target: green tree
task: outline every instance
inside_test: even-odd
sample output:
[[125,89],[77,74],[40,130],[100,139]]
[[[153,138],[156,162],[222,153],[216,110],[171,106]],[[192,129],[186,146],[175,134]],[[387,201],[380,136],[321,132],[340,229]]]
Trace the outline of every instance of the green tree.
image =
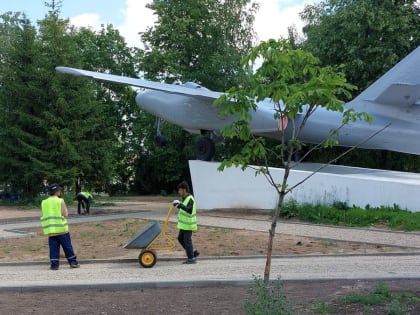
[[93,182],[109,180],[112,173],[114,161],[109,147],[118,140],[113,129],[103,127],[107,117],[104,107],[98,104],[94,87],[90,81],[67,77],[54,71],[57,65],[66,65],[81,66],[79,52],[68,23],[58,17],[59,8],[55,6],[53,10],[40,21],[38,29],[34,27],[26,17],[20,13],[3,15],[0,32],[3,44],[1,49],[2,63],[1,61],[0,116],[3,124],[0,128],[2,139],[0,147],[1,182],[11,186],[11,189],[22,191],[26,197],[31,198],[44,189],[45,182],[58,182],[70,188],[74,181],[80,174],[84,174]]
[[[103,122],[103,127],[113,134],[114,141],[108,144],[108,152],[113,155],[113,164],[112,168],[114,176],[110,182],[102,182],[98,183],[102,188],[105,184],[110,193],[127,192],[130,181],[133,176],[135,160],[137,159],[141,144],[141,134],[132,131],[139,122],[139,109],[135,102],[135,92],[131,87],[115,84],[100,82],[93,82],[96,92],[96,99],[106,113],[106,118]],[[74,29],[74,37],[81,54],[81,61],[84,69],[134,77],[136,76],[137,60],[137,49],[128,47],[124,39],[112,25],[105,25],[98,32],[87,28]],[[91,178],[83,176],[82,182],[91,182]]]
[[141,37],[145,45],[145,52],[141,67],[145,72],[145,76],[150,79],[159,79],[165,81],[194,81],[214,90],[222,90],[237,84],[243,80],[243,70],[240,66],[240,61],[252,46],[255,35],[253,30],[254,14],[259,6],[249,0],[184,0],[160,1],[156,0],[147,6],[156,12],[158,19],[157,25],[148,28]]
[[[228,86],[236,85],[244,80],[245,73],[240,64],[241,60],[252,46],[254,38],[253,24],[255,12],[259,6],[249,0],[219,0],[215,1],[205,0],[190,0],[184,1],[175,0],[171,1],[154,1],[148,6],[154,11],[158,18],[157,23],[140,36],[145,45],[140,64],[140,67],[147,79],[169,82],[184,81],[194,81],[214,90],[225,90]],[[194,158],[192,145],[196,137],[177,127],[161,121],[162,134],[168,137],[168,144],[163,149],[158,147],[150,147],[157,132],[150,129],[142,157],[139,161],[139,167],[136,179],[136,189],[142,190],[154,182],[159,176],[159,183],[153,186],[167,187],[169,182],[172,188],[180,178],[189,178],[187,160]],[[154,129],[153,117],[145,117],[148,121],[147,125]],[[159,175],[146,171],[155,168],[160,170]],[[166,162],[162,164],[155,164],[162,161]]]
[[[224,128],[223,135],[229,138],[239,138],[246,141],[241,151],[229,158],[222,161],[219,170],[233,166],[240,166],[244,169],[257,161],[263,166],[256,168],[256,174],[263,174],[278,193],[278,204],[273,215],[269,235],[266,265],[264,275],[264,281],[268,283],[270,274],[272,249],[278,217],[283,206],[285,196],[299,184],[292,187],[288,187],[288,178],[290,171],[296,164],[293,157],[305,145],[301,140],[301,134],[312,114],[320,108],[343,113],[343,124],[363,118],[369,120],[369,117],[362,113],[358,113],[344,107],[344,102],[339,98],[352,96],[350,92],[354,87],[346,81],[344,74],[336,67],[321,67],[319,60],[309,53],[299,49],[292,49],[290,43],[284,40],[275,41],[271,40],[260,44],[250,52],[243,62],[244,66],[249,65],[254,65],[257,58],[262,58],[262,64],[250,78],[247,86],[233,87],[216,101],[218,105],[223,105],[222,115],[237,115],[238,120]],[[251,118],[250,111],[257,109],[258,103],[269,97],[275,105],[276,110],[273,119],[279,119],[286,116],[289,121],[288,126],[284,126],[285,131],[280,133],[281,142],[275,146],[267,146],[264,138],[252,136],[249,126]],[[281,183],[276,182],[272,176],[267,161],[267,154],[274,154],[281,163],[284,170],[284,176]],[[332,146],[337,144],[330,134],[320,146]]]
[[189,179],[190,175],[187,163],[182,163],[193,157],[193,149],[191,145],[193,142],[193,136],[180,129],[167,124],[162,125],[162,132],[171,142],[164,146],[156,145],[154,139],[156,135],[155,118],[144,112],[140,117],[141,124],[137,125],[138,130],[138,134],[142,134],[143,138],[142,146],[140,147],[138,159],[136,161],[136,174],[133,184],[133,191],[143,194],[164,194],[174,192],[176,185],[182,179]]
[[[318,57],[323,65],[345,65],[344,71],[348,80],[359,87],[358,92],[361,92],[420,44],[420,11],[419,2],[414,0],[405,1],[385,0],[381,1],[373,0],[325,0],[317,4],[307,5],[301,15],[306,24],[303,30],[306,36],[303,47]],[[348,165],[407,171],[420,171],[420,160],[418,156],[380,150],[365,150],[359,149],[342,158],[339,162]],[[311,156],[311,160],[316,161],[335,156],[344,150],[339,148],[329,149]]]
[[56,13],[49,13],[39,24],[39,39],[44,48],[44,58],[43,65],[46,70],[45,77],[42,79],[46,95],[44,103],[49,106],[48,110],[44,111],[46,127],[49,128],[48,133],[51,138],[47,138],[52,147],[49,151],[54,152],[56,169],[63,171],[65,176],[57,179],[61,182],[73,184],[76,178],[82,176],[90,182],[90,187],[97,183],[108,182],[113,174],[115,160],[112,148],[117,141],[113,127],[109,122],[109,114],[106,107],[102,106],[97,100],[93,83],[88,80],[79,80],[75,78],[70,78],[54,71],[57,65],[83,66],[77,44],[68,21],[61,20]]
[[361,92],[420,44],[420,14],[418,2],[414,0],[380,0],[325,0],[317,4],[307,5],[301,15],[306,24],[303,30],[307,38],[302,46],[320,59],[323,65],[335,65],[344,64],[346,76],[350,82],[358,85]]
[[45,134],[37,100],[41,97],[38,93],[43,87],[37,78],[43,73],[38,66],[38,61],[41,57],[40,46],[36,39],[36,30],[23,13],[6,13],[1,16],[0,33],[2,44],[0,50],[1,61],[0,66],[0,108],[1,126],[0,132],[1,136],[0,147],[0,174],[1,182],[10,186],[10,190],[21,190],[28,196],[32,196],[40,190],[43,179],[52,166],[45,158],[46,152],[43,147]]

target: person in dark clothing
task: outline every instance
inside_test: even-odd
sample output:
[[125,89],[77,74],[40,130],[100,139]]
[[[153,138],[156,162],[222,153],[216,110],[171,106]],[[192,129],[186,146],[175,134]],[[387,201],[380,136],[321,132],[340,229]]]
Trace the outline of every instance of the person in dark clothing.
[[178,221],[177,226],[179,230],[178,239],[179,242],[184,249],[187,256],[187,260],[183,264],[194,264],[196,261],[196,259],[200,254],[198,250],[194,250],[192,240],[192,233],[197,230],[197,221],[196,212],[197,210],[195,200],[193,196],[190,192],[189,186],[187,182],[183,181],[177,186],[178,192],[183,201],[175,200],[173,201],[173,205],[179,209],[178,214]]
[[78,194],[77,192],[76,198],[78,202],[78,206],[77,211],[80,216],[81,212],[81,208],[83,208],[85,214],[89,215],[90,213],[90,204],[93,198],[93,196],[88,192],[79,192]]

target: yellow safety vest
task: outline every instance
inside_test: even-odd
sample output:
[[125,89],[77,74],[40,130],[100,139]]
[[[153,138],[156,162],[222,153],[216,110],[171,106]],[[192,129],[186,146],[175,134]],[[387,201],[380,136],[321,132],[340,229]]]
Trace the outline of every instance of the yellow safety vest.
[[178,214],[178,221],[177,225],[178,229],[196,231],[197,229],[196,205],[195,201],[192,195],[188,195],[182,202],[186,207],[191,199],[194,201],[192,212],[191,214],[180,208]]
[[41,206],[42,210],[41,223],[42,228],[45,235],[56,234],[62,234],[68,232],[68,226],[67,219],[61,215],[61,208],[62,200],[55,196],[43,200]]
[[88,192],[80,192],[80,194],[82,194],[85,198],[89,199],[87,198],[93,198],[93,196]]

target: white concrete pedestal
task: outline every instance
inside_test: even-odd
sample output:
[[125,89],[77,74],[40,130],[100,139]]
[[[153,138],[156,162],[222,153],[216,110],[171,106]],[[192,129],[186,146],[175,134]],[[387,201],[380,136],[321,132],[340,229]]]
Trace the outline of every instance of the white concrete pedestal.
[[[331,165],[313,176],[288,195],[287,200],[293,199],[301,203],[314,203],[330,204],[336,201],[345,202],[350,206],[354,205],[364,208],[367,204],[373,207],[398,205],[401,209],[405,209],[415,212],[420,211],[420,174]],[[234,167],[226,169],[222,172],[217,171],[220,162],[205,162],[192,159],[189,163],[194,193],[199,209],[232,208],[242,208],[273,209],[277,203],[277,194],[274,188],[270,186],[266,178],[262,175],[255,176],[255,170],[249,169],[243,170]],[[321,165],[320,164],[306,163],[301,163],[298,168],[291,171],[288,182],[290,186],[305,178]],[[272,173],[277,183],[281,183],[283,176],[283,169],[271,168]]]

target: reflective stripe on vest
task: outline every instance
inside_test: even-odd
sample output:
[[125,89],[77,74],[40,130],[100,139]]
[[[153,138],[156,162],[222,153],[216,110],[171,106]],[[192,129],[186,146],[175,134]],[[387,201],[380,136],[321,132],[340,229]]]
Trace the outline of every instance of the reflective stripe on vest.
[[183,203],[186,207],[191,199],[194,201],[193,206],[192,213],[190,214],[184,210],[183,209],[179,209],[178,216],[178,221],[177,225],[178,229],[196,231],[197,229],[196,207],[196,204],[194,199],[192,195],[189,195],[188,197],[184,199],[182,203]]
[[57,197],[50,197],[47,199],[43,200],[41,206],[42,210],[41,223],[42,228],[45,235],[52,234],[58,234],[68,232],[68,224],[66,219],[61,214],[61,208],[62,200]]
[[82,192],[78,193],[80,194],[87,199],[92,198],[92,195],[88,192]]

